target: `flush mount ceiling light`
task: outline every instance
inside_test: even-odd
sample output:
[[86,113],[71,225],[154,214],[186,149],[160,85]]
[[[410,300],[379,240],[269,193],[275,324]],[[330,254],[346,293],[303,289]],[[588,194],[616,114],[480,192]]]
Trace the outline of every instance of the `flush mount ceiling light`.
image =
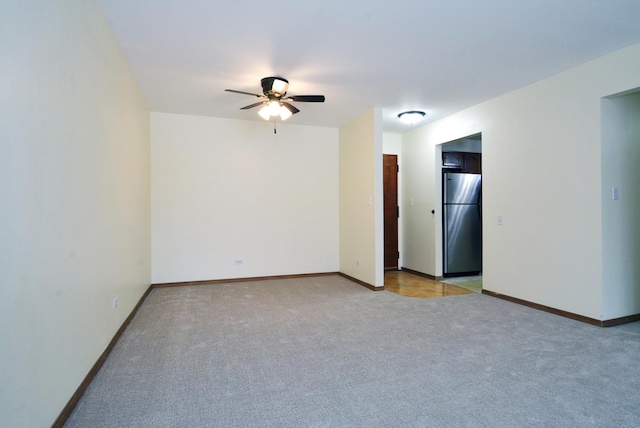
[[425,112],[419,111],[407,111],[399,114],[398,113],[398,118],[404,123],[411,125],[416,123],[420,121],[424,118],[425,114]]

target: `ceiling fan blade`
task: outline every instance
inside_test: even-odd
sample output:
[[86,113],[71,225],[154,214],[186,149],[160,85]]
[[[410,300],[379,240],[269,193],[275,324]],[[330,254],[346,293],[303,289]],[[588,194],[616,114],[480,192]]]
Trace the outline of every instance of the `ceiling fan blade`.
[[244,110],[253,108],[258,106],[264,104],[264,102],[259,102],[240,108]]
[[264,95],[262,95],[241,91],[230,89],[225,89],[225,91],[235,93],[249,95],[259,97],[264,97]]
[[324,102],[325,100],[325,96],[323,95],[295,95],[290,97],[291,101],[302,102]]
[[293,114],[297,113],[301,110],[298,109],[294,106],[289,103],[282,101],[282,105],[286,108]]

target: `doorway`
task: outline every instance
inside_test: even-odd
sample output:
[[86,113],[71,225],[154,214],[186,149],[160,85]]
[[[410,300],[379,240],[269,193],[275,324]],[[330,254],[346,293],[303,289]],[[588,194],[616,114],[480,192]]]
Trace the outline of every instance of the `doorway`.
[[383,163],[384,221],[384,271],[398,270],[399,251],[398,250],[398,219],[399,215],[398,196],[398,155],[393,155],[383,154]]
[[478,292],[482,287],[482,139],[481,134],[477,134],[441,144],[442,156],[439,160],[442,186],[442,256],[444,282]]
[[603,282],[602,295],[602,318],[606,320],[640,313],[640,264],[636,261],[640,259],[640,170],[640,121],[640,87],[635,89],[606,97],[601,100],[601,136],[602,142],[601,155],[602,159],[601,188],[602,220],[602,248],[607,250],[602,252],[602,272],[607,281]]

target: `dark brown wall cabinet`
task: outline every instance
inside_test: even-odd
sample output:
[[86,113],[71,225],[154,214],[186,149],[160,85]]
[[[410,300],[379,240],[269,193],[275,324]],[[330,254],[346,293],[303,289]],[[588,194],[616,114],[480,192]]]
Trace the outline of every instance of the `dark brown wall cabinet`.
[[443,163],[443,167],[458,169],[462,169],[464,165],[464,153],[458,152],[442,152]]
[[442,152],[442,167],[444,168],[458,172],[471,173],[481,173],[481,153],[457,152]]

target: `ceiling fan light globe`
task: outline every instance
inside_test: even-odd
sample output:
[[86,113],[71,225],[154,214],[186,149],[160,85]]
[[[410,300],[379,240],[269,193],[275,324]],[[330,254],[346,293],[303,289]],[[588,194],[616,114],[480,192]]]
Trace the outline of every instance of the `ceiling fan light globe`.
[[271,101],[268,105],[269,111],[271,116],[276,116],[280,115],[280,110],[281,106],[279,102],[275,101]]
[[266,105],[260,109],[258,113],[263,119],[268,120],[269,120],[271,116],[271,112],[269,107],[270,106]]
[[288,119],[292,114],[285,106],[281,106],[280,109],[280,116],[282,121],[284,121]]

